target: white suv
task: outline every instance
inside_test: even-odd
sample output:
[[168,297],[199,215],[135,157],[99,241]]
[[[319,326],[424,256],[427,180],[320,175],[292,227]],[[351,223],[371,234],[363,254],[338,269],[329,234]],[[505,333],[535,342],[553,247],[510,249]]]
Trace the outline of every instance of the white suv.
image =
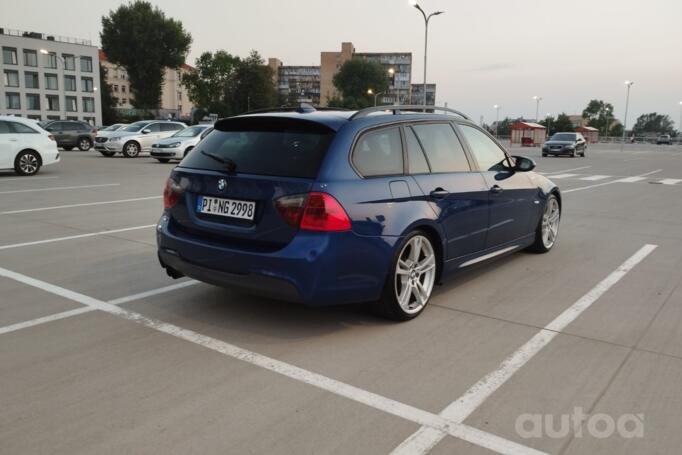
[[35,121],[11,116],[0,116],[0,169],[14,169],[18,175],[34,175],[40,170],[41,166],[53,164],[59,162],[60,158],[56,141],[52,135],[40,127]]
[[117,153],[121,153],[126,157],[133,158],[139,156],[140,152],[146,152],[151,151],[151,146],[159,140],[170,136],[187,127],[184,123],[172,121],[154,120],[146,120],[133,123],[111,135],[105,142],[97,142],[99,152],[106,156],[112,156]]

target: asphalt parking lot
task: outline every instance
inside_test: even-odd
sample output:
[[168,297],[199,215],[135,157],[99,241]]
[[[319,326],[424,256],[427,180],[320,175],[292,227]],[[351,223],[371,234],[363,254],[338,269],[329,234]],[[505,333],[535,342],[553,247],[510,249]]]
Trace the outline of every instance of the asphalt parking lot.
[[[357,307],[311,308],[248,296],[185,279],[172,281],[157,264],[154,231],[162,206],[161,191],[172,165],[145,159],[105,158],[94,152],[63,152],[61,164],[44,168],[36,178],[21,178],[9,173],[0,175],[0,454],[292,453],[424,453],[677,454],[682,444],[682,173],[682,146],[626,145],[598,145],[588,148],[586,158],[541,158],[539,149],[513,149],[514,153],[530,156],[563,190],[563,217],[557,246],[547,255],[517,253],[464,274],[438,287],[427,310],[415,320],[400,324],[379,319]],[[573,416],[577,408],[589,416],[601,415],[601,422],[587,418],[569,431],[558,431],[564,416]],[[632,420],[626,432],[610,431],[607,418]],[[543,428],[533,426],[537,415],[542,416]]]

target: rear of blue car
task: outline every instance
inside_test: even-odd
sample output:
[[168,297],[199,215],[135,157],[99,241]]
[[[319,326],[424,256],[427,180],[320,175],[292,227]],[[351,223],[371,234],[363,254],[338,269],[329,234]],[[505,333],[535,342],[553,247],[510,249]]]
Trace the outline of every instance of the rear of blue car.
[[317,177],[335,139],[335,129],[323,123],[283,116],[251,116],[222,120],[216,124],[216,130],[172,172],[164,192],[164,212],[157,229],[159,259],[170,275],[176,277],[184,275],[209,283],[239,289],[271,297],[317,305],[356,302],[375,299],[380,295],[387,263],[386,245],[379,238],[360,236],[353,232],[350,218],[334,194],[328,192],[327,182],[318,182]]

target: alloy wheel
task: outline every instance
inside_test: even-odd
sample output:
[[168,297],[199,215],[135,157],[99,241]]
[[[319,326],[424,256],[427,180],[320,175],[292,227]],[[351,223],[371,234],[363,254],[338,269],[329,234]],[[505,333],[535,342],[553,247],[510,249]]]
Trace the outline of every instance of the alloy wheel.
[[39,164],[38,160],[36,156],[30,153],[26,153],[20,157],[19,162],[19,166],[22,172],[27,175],[31,175],[35,173],[39,169]]
[[404,246],[399,255],[395,271],[394,288],[397,301],[403,311],[408,314],[418,313],[426,304],[431,294],[435,282],[436,272],[436,259],[433,247],[429,239],[421,235],[414,235]]
[[542,239],[544,246],[548,249],[552,247],[556,240],[558,233],[560,217],[560,209],[558,201],[555,197],[550,197],[546,204],[542,219]]

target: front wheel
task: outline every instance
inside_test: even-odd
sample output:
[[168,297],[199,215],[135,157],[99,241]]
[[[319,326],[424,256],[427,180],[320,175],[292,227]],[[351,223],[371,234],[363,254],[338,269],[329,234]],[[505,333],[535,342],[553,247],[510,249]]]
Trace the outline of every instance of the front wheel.
[[437,277],[437,258],[431,240],[421,231],[415,231],[404,239],[393,260],[391,270],[387,278],[381,300],[376,304],[382,315],[395,320],[404,321],[412,319],[419,315],[425,308],[430,298]]
[[92,146],[92,141],[88,138],[80,138],[78,142],[78,147],[80,151],[88,151]]
[[161,163],[166,163],[170,162],[170,159],[166,158],[157,158],[157,160]]
[[40,157],[36,152],[32,151],[21,151],[17,156],[15,160],[14,167],[16,173],[20,175],[27,176],[35,175],[39,170],[41,166]]
[[561,214],[561,207],[556,195],[552,194],[547,198],[544,211],[536,229],[535,238],[534,242],[527,250],[537,253],[546,253],[553,247],[557,239]]
[[125,157],[130,158],[134,158],[138,156],[140,152],[140,145],[135,142],[131,141],[127,143],[126,143],[123,148],[123,153]]

